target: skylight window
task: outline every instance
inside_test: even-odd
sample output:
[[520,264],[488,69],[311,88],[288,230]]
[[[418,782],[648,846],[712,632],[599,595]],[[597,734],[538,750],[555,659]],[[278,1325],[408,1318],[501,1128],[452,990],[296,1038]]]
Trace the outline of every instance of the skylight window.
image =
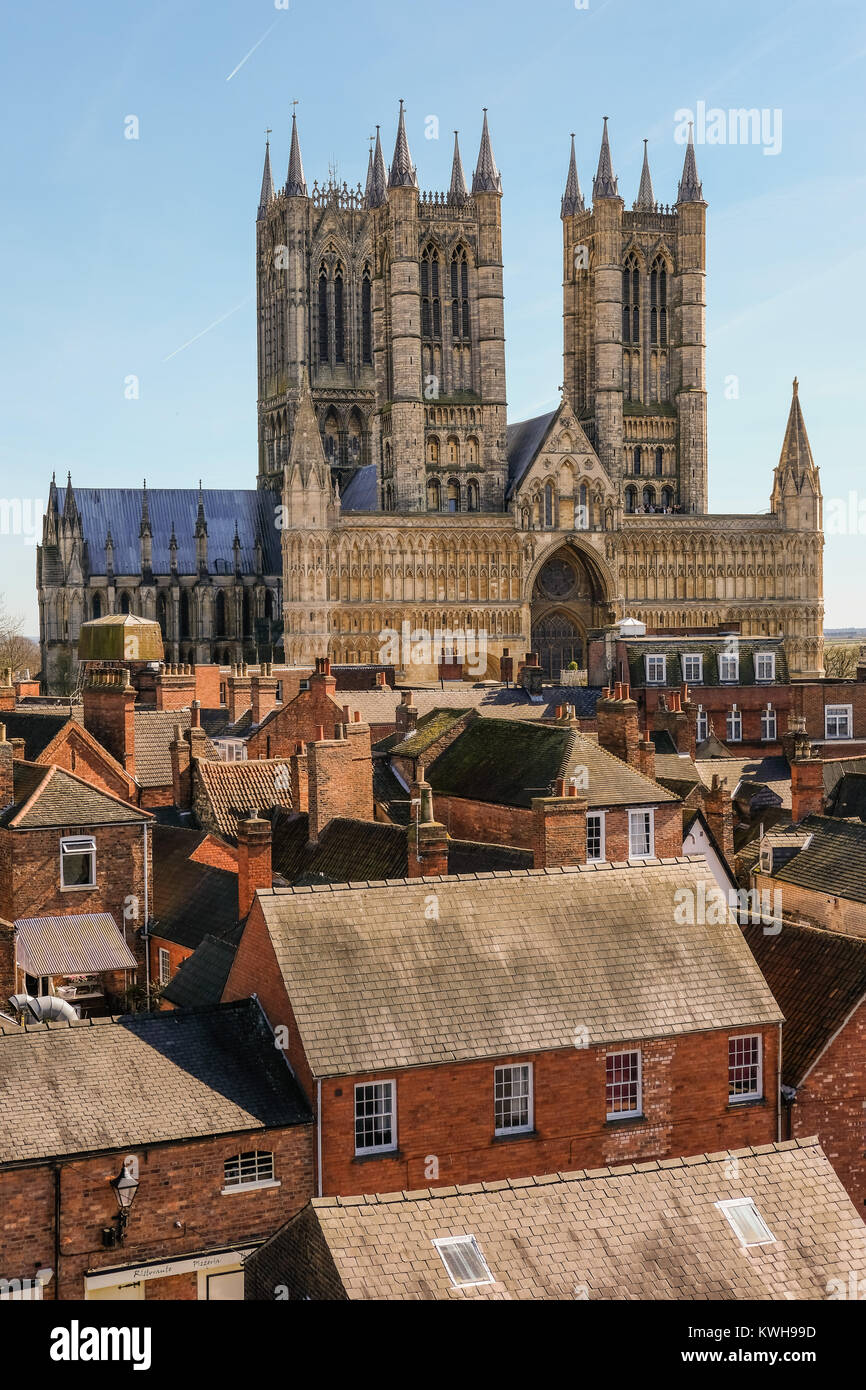
[[758,1211],[753,1199],[746,1198],[719,1202],[715,1204],[726,1218],[741,1242],[746,1247],[774,1243],[776,1238],[772,1234]]
[[494,1279],[473,1235],[435,1239],[432,1242],[437,1250],[452,1283],[456,1287],[465,1287],[493,1283]]

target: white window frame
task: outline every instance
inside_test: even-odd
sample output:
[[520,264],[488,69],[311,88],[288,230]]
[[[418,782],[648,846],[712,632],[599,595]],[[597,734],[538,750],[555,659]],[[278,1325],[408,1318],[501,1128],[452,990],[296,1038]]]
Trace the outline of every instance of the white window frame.
[[770,742],[777,740],[778,723],[776,709],[769,703],[761,712],[761,733],[762,741]]
[[[764,1098],[763,1079],[763,1036],[759,1033],[729,1035],[728,1040],[728,1104],[735,1104]],[[730,1045],[734,1042],[757,1041],[757,1074],[756,1083],[757,1089],[737,1094],[731,1094],[731,1072]]]
[[[628,815],[629,859],[649,859],[655,857],[654,829],[654,808],[636,808],[628,810]],[[643,819],[648,817],[649,827],[649,847],[647,852],[635,853],[634,848],[633,821],[638,816]]]
[[171,961],[170,952],[164,948],[158,948],[158,982],[160,986],[168,984],[171,978]]
[[[720,683],[731,684],[737,684],[739,681],[739,653],[720,653],[718,659],[719,679]],[[732,663],[733,667],[733,675],[727,674],[723,674],[727,663]]]
[[696,729],[696,742],[701,743],[706,741],[709,736],[709,712],[699,705],[697,710]]
[[[770,682],[775,681],[776,661],[775,653],[771,652],[757,652],[755,655],[755,678],[757,683]],[[770,666],[769,674],[762,675],[760,671],[760,666],[762,662],[768,662]]]
[[[645,661],[645,678],[647,684],[657,684],[662,685],[666,683],[666,655],[662,654],[647,654],[644,659]],[[656,663],[660,663],[661,669],[661,675],[652,675],[651,671]]]
[[[221,1195],[230,1195],[235,1193],[270,1188],[281,1187],[281,1182],[275,1178],[274,1155],[272,1151],[262,1150],[249,1150],[234,1154],[223,1163],[224,1174]],[[242,1168],[242,1159],[250,1154],[254,1156],[255,1176],[245,1180],[241,1178]],[[238,1180],[230,1179],[227,1171],[228,1164],[238,1164]]]
[[[89,891],[96,887],[96,839],[92,836],[70,836],[60,838],[60,886],[62,891]],[[66,884],[64,877],[64,865],[65,855],[90,855],[92,870],[91,882],[85,884],[76,883]]]
[[[354,1152],[356,1157],[375,1155],[395,1152],[397,1148],[397,1090],[396,1079],[392,1078],[365,1082],[355,1084],[353,1095],[354,1104],[353,1113],[353,1130],[355,1137],[355,1145]],[[357,1141],[358,1093],[369,1087],[390,1087],[391,1142],[387,1144],[377,1144],[359,1147]]]
[[[432,1243],[439,1255],[450,1281],[453,1286],[458,1288],[473,1287],[494,1283],[495,1280],[473,1234],[433,1239]],[[451,1246],[469,1244],[474,1255],[484,1269],[486,1277],[472,1280],[460,1280],[456,1279],[446,1260],[443,1250]]]
[[[642,1051],[639,1047],[605,1053],[605,1108],[607,1121],[615,1121],[638,1118],[643,1116],[643,1088],[642,1065]],[[630,1058],[637,1057],[637,1087],[636,1108],[629,1110],[609,1110],[607,1088],[609,1084],[607,1080],[607,1064],[609,1059],[626,1057]]]
[[[852,740],[853,736],[853,705],[827,705],[824,710],[825,718],[825,739],[836,741]],[[830,732],[830,721],[834,719],[838,730],[838,722],[843,717],[845,721],[847,733]]]
[[[534,1069],[532,1063],[511,1063],[494,1067],[494,1133],[496,1137],[505,1137],[510,1135],[530,1133],[534,1130]],[[502,1126],[496,1123],[497,1089],[501,1075],[516,1072],[527,1072],[527,1123]],[[514,1079],[512,1075],[512,1087]]]
[[[587,862],[591,863],[604,862],[606,849],[605,842],[605,811],[594,811],[587,813]],[[599,854],[595,857],[591,857],[589,853],[589,843],[588,826],[591,819],[599,821]]]
[[728,712],[726,716],[726,742],[731,743],[742,742],[742,712],[735,703]]
[[[746,1248],[772,1243],[776,1243],[776,1239],[765,1222],[753,1198],[747,1197],[716,1202],[715,1205],[723,1214],[742,1245]],[[743,1210],[748,1210],[750,1216],[754,1221],[766,1234],[764,1238],[757,1240],[747,1240],[743,1231],[736,1223],[735,1213],[738,1209]]]
[[[683,681],[688,684],[701,684],[703,681],[703,657],[701,654],[689,653],[682,654],[682,661]],[[693,663],[697,662],[698,675],[689,675],[687,672],[687,663]]]

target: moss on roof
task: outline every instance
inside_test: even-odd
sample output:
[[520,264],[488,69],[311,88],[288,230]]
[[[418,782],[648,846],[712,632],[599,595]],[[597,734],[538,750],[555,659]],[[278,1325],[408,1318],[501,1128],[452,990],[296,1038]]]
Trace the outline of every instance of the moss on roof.
[[571,728],[543,726],[485,717],[474,722],[436,759],[427,771],[427,777],[434,791],[477,801],[529,808],[533,797],[549,794],[557,777],[565,775],[575,742],[575,733]]
[[401,743],[392,744],[391,753],[411,758],[420,756],[459,720],[471,712],[464,708],[438,708],[430,711],[419,719],[415,731]]

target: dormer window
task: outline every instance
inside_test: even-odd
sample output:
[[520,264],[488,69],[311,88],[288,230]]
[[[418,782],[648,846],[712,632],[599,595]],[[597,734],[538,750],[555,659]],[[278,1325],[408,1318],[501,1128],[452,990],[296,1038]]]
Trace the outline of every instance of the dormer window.
[[762,652],[755,655],[755,672],[756,680],[760,682],[775,680],[775,654]]
[[734,683],[739,680],[739,657],[738,653],[721,653],[719,657],[719,677],[720,681]]
[[645,670],[646,680],[648,684],[664,684],[666,681],[666,656],[662,655],[647,655],[645,658]]
[[695,684],[701,683],[703,679],[703,657],[699,654],[683,654],[682,661],[683,678],[685,682]]

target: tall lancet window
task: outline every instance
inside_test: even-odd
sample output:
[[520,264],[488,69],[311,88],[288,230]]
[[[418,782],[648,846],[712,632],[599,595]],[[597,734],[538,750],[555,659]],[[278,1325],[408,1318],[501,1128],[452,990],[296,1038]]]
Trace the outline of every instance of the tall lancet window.
[[421,327],[422,337],[441,338],[440,263],[438,251],[433,247],[428,246],[422,254],[421,267]]
[[450,283],[452,307],[452,338],[457,339],[468,339],[470,335],[470,323],[467,255],[464,248],[458,248],[452,253]]
[[343,363],[345,359],[345,333],[343,268],[339,263],[335,269],[334,288],[334,335],[335,357],[336,363]]
[[328,287],[327,270],[323,262],[319,270],[318,286],[318,332],[319,340],[318,349],[319,361],[326,364],[329,359],[329,342]]
[[661,256],[657,256],[652,266],[650,274],[650,340],[653,345],[667,345],[667,272],[665,262]]
[[623,271],[623,342],[639,344],[640,340],[640,278],[637,257],[631,252],[626,261]]
[[363,364],[372,364],[373,359],[372,344],[372,307],[371,272],[369,264],[365,264],[362,277],[361,292],[361,355]]

